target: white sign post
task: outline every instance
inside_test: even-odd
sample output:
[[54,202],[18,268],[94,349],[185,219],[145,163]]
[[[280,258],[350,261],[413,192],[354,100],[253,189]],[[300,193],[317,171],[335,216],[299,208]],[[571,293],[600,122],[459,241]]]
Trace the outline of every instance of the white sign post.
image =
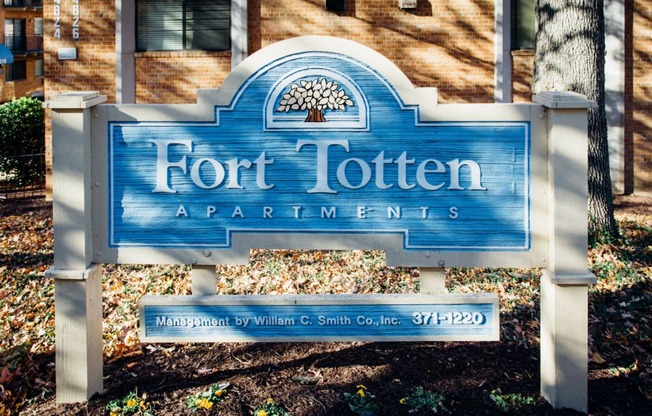
[[103,389],[102,376],[102,306],[101,269],[93,263],[92,251],[91,198],[92,179],[91,174],[91,107],[106,101],[106,97],[93,92],[60,94],[46,105],[52,109],[53,203],[54,237],[54,266],[46,274],[55,279],[55,304],[56,370],[57,400],[61,402],[75,402],[84,401]]
[[548,108],[547,114],[549,179],[548,191],[550,204],[549,267],[543,270],[541,285],[541,393],[556,408],[570,408],[586,412],[588,403],[588,285],[595,282],[595,276],[589,273],[587,264],[588,194],[588,180],[587,176],[588,160],[587,109],[597,104],[575,93],[544,92],[532,99]]
[[[437,104],[435,88],[414,88],[405,75],[382,55],[354,42],[335,38],[303,37],[273,44],[248,58],[231,73],[220,90],[200,91],[197,105],[99,105],[107,99],[92,92],[62,94],[45,104],[52,109],[55,247],[54,267],[47,273],[56,280],[57,401],[83,401],[102,389],[101,272],[96,263],[192,264],[192,297],[143,297],[141,304],[141,336],[150,341],[286,340],[318,340],[320,324],[332,340],[493,340],[498,338],[498,296],[490,294],[466,297],[446,293],[444,267],[522,267],[543,269],[541,288],[541,392],[556,407],[587,411],[587,286],[595,280],[587,269],[587,109],[595,104],[579,94],[542,92],[531,104]],[[422,294],[327,297],[227,297],[215,295],[215,264],[247,264],[250,249],[384,249],[388,265],[421,267]]]

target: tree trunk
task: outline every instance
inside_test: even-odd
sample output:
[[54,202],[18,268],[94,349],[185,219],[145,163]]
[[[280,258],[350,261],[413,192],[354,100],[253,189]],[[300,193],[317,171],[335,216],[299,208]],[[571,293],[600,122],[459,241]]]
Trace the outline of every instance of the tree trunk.
[[610,174],[605,105],[605,67],[604,0],[536,0],[537,35],[536,33],[533,91],[536,94],[543,91],[573,91],[584,95],[598,103],[598,108],[588,110],[588,179],[589,201],[589,231],[593,239],[600,236],[617,237],[617,229],[614,217],[613,195]]

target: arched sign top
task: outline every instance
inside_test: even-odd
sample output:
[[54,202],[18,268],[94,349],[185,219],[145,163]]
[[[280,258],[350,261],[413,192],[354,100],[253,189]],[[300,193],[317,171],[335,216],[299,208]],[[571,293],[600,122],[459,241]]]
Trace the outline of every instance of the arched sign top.
[[[334,92],[330,101],[324,95],[312,100],[315,106],[323,106],[325,111],[334,114],[336,122],[321,124],[303,125],[302,128],[314,129],[367,128],[368,110],[365,91],[384,92],[393,95],[399,107],[427,105],[434,106],[437,102],[436,88],[416,88],[399,68],[385,57],[372,49],[353,41],[333,37],[319,36],[305,36],[285,40],[268,46],[253,54],[236,67],[227,78],[219,91],[220,102],[229,102],[232,109],[244,92],[251,89],[257,90],[267,77],[271,77],[274,86],[267,96],[265,112],[267,128],[290,128],[292,118],[300,119],[299,111],[307,112],[303,118],[307,120],[310,103],[307,94],[318,92],[321,85],[325,92]],[[294,98],[298,99],[302,93],[306,106],[293,102],[283,111],[278,111],[280,101],[278,97],[305,88],[302,83],[310,82],[315,90],[302,91]],[[295,117],[282,117],[282,112],[290,113]],[[294,90],[290,88],[294,82],[298,86]],[[346,95],[350,100],[341,100]]]

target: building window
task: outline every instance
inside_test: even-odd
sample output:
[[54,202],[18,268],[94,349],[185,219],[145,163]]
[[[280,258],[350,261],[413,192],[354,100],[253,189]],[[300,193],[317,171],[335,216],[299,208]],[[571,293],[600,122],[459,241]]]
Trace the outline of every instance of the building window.
[[26,78],[26,61],[16,61],[12,64],[5,65],[5,78],[6,82],[25,80]]
[[31,43],[32,49],[34,51],[43,51],[43,18],[34,18],[34,39]]
[[44,75],[44,60],[42,59],[36,59],[35,62],[35,77],[43,77]]
[[43,18],[39,17],[38,17],[34,19],[34,35],[42,37],[44,32],[43,31]]
[[231,0],[137,0],[137,50],[142,51],[173,50],[187,50],[226,51],[231,49],[230,29]]
[[5,19],[4,24],[4,44],[12,51],[26,51],[26,46],[25,19]]
[[534,0],[511,0],[511,50],[534,49],[535,43],[535,4]]

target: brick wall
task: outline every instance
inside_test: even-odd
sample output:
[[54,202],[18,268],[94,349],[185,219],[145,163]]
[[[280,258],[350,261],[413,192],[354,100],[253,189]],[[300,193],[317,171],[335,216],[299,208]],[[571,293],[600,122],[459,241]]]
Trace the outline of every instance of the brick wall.
[[135,56],[137,80],[136,87],[136,103],[195,103],[197,98],[196,94],[198,89],[217,88],[221,85],[231,69],[231,52],[211,52],[185,51],[183,52],[139,52]]
[[533,78],[534,58],[534,50],[520,50],[512,52],[512,86],[513,102],[532,102],[532,89],[531,87]]
[[[108,96],[112,102],[115,98],[115,0],[91,0],[80,2],[81,6],[79,25],[79,40],[72,39],[72,26],[73,20],[72,9],[73,5],[72,0],[61,0],[61,38],[54,38],[55,29],[54,24],[54,2],[45,0],[43,7],[44,20],[46,91],[46,99],[65,91],[76,90],[92,90]],[[58,52],[59,48],[77,48],[77,60],[58,60]]]
[[652,0],[637,0],[633,2],[626,2],[626,39],[628,34],[631,38],[626,41],[626,50],[629,43],[631,53],[626,53],[626,78],[625,82],[626,90],[625,104],[626,108],[625,133],[626,159],[625,167],[626,171],[626,192],[647,193],[652,195],[652,43],[650,39],[652,35]]

